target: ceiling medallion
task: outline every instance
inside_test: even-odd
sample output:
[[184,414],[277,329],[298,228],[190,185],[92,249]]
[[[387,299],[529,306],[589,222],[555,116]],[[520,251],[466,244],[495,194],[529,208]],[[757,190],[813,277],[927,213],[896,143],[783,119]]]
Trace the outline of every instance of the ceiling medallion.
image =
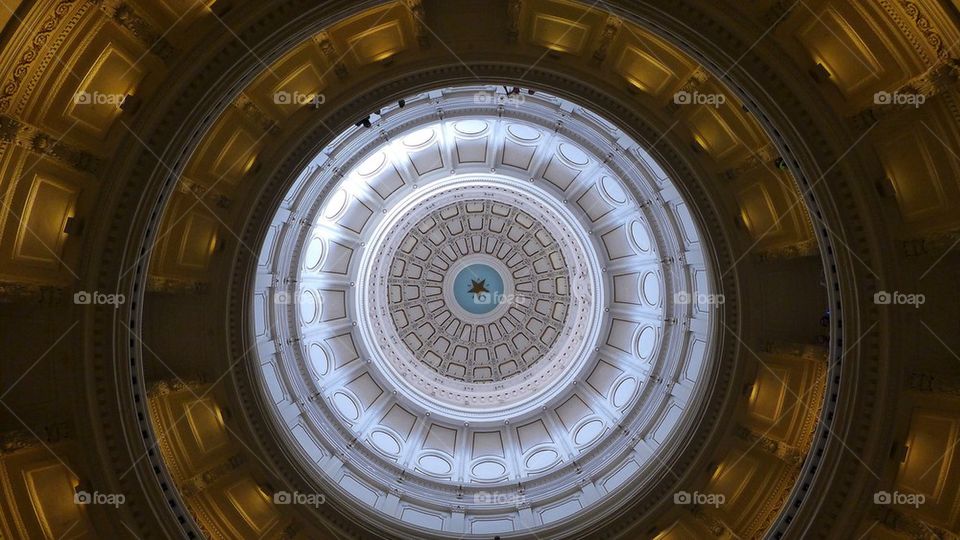
[[[381,362],[381,371],[416,404],[455,421],[500,421],[540,406],[544,393],[570,382],[587,363],[598,340],[604,294],[596,253],[580,223],[547,193],[532,185],[490,175],[453,176],[437,178],[394,206],[373,236],[360,264],[357,306],[365,306],[358,319],[361,336],[378,336],[368,344],[375,362]],[[478,294],[469,291],[482,281],[485,292]]]

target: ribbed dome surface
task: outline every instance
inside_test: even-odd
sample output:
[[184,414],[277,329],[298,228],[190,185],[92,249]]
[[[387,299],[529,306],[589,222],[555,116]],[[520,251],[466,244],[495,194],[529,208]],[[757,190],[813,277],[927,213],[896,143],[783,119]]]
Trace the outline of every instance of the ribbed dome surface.
[[[304,455],[315,462],[318,483],[367,504],[375,519],[399,520],[417,526],[443,530],[451,499],[473,533],[518,531],[551,523],[603,500],[620,501],[658,468],[657,448],[682,434],[700,373],[709,363],[712,306],[673,301],[679,295],[707,296],[710,284],[696,226],[670,180],[642,149],[605,121],[571,103],[541,92],[527,99],[523,108],[504,109],[494,86],[446,89],[405,99],[405,106],[382,109],[371,129],[357,127],[341,136],[303,173],[261,254],[267,268],[288,268],[290,288],[268,284],[254,293],[255,304],[276,314],[252,321],[254,333],[289,335],[291,346],[262,362],[266,393],[279,403],[276,416]],[[668,388],[649,384],[663,370],[682,373],[681,384]],[[577,479],[584,470],[599,479],[588,496]],[[696,323],[682,329],[668,323],[669,314],[689,316]],[[391,493],[399,497],[400,513],[382,510]],[[687,262],[681,269],[663,266],[665,255]],[[624,426],[639,430],[639,437],[622,437]],[[296,410],[282,406],[288,395],[298,404]],[[398,474],[406,480],[400,491],[394,482]],[[288,215],[305,216],[291,227]]]

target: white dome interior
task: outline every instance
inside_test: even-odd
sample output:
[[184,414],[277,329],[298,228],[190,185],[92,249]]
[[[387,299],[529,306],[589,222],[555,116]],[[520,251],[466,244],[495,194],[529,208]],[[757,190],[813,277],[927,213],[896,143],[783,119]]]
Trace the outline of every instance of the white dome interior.
[[[676,188],[649,154],[612,124],[568,101],[541,92],[524,96],[523,108],[505,105],[498,87],[459,87],[414,96],[371,117],[372,128],[351,128],[316,156],[284,201],[261,253],[260,277],[252,297],[263,379],[278,422],[312,466],[319,484],[367,507],[370,518],[463,535],[519,532],[554,523],[601,501],[616,504],[643,486],[646,474],[659,466],[656,454],[676,436],[694,405],[698,381],[707,366],[715,334],[714,307],[696,301],[711,294],[713,284],[695,223]],[[450,284],[457,268],[479,260],[504,279],[505,304],[484,315],[472,315],[459,308]]]

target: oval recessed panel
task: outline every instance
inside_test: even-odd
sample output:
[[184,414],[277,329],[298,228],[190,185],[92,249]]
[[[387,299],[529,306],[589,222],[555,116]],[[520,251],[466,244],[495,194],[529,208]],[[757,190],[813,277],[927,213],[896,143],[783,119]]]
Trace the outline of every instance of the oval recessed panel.
[[448,461],[436,455],[427,455],[422,457],[418,460],[418,464],[423,471],[437,475],[445,475],[451,473],[452,467]]
[[507,129],[511,135],[518,139],[526,141],[533,141],[538,139],[541,135],[539,131],[531,127],[521,124],[510,124]]
[[495,461],[484,461],[476,464],[472,469],[473,476],[479,479],[488,480],[493,480],[502,477],[506,472],[506,468],[501,464]]
[[577,445],[581,446],[589,444],[593,442],[602,434],[604,426],[602,420],[592,420],[587,422],[578,429],[574,437],[574,441]]
[[644,299],[649,305],[654,306],[659,305],[660,297],[660,280],[658,274],[651,272],[647,272],[642,278],[641,289],[643,293]]
[[309,347],[309,356],[311,364],[317,376],[324,376],[328,373],[330,365],[328,357],[319,344],[315,343]]
[[346,418],[350,420],[356,420],[359,418],[360,410],[353,400],[347,395],[341,392],[334,394],[333,399],[334,404],[338,411]]
[[333,195],[327,204],[323,215],[328,219],[332,219],[339,215],[344,209],[347,203],[348,195],[346,191],[342,189],[340,189]]
[[388,455],[396,455],[400,453],[401,446],[398,440],[391,435],[383,431],[373,431],[369,438],[370,442],[379,450]]
[[656,342],[656,331],[652,326],[647,326],[641,330],[637,340],[637,346],[638,356],[642,359],[649,359],[653,352]]
[[608,198],[617,204],[623,204],[627,202],[627,195],[620,182],[616,179],[605,175],[600,181],[600,185],[603,192]]
[[583,166],[589,164],[589,159],[586,153],[585,153],[580,149],[575,146],[565,143],[561,143],[558,148],[559,153],[566,159],[572,163],[579,166]]
[[466,120],[455,123],[455,128],[457,132],[467,135],[476,135],[481,133],[487,129],[487,123],[480,120]]
[[526,461],[526,467],[531,470],[537,471],[549,467],[557,462],[559,455],[556,451],[549,449],[544,449],[533,453]]
[[639,221],[634,221],[630,227],[630,235],[635,247],[642,253],[650,252],[651,247],[651,243],[649,235],[643,223]]
[[319,312],[319,302],[317,296],[311,291],[305,290],[301,292],[299,300],[300,313],[304,324],[309,324],[313,322],[318,318]]
[[362,176],[368,176],[373,174],[378,171],[382,167],[386,160],[386,152],[381,151],[374,154],[365,160],[357,167],[356,172]]
[[324,253],[325,249],[323,238],[315,237],[310,240],[303,257],[305,269],[313,270],[320,266]]
[[424,128],[413,133],[403,138],[402,141],[405,146],[412,147],[418,147],[426,144],[434,138],[435,133],[433,128]]
[[632,397],[636,389],[637,383],[636,379],[632,378],[626,378],[616,385],[612,395],[612,402],[615,408],[620,408],[627,404]]

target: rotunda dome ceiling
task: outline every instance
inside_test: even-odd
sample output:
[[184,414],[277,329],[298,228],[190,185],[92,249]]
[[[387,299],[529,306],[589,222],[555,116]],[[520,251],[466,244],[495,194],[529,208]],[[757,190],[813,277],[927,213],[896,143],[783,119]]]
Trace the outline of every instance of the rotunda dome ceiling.
[[[709,370],[714,333],[713,306],[693,302],[713,290],[709,264],[694,219],[676,187],[652,157],[613,124],[568,101],[541,92],[524,95],[523,107],[511,106],[497,87],[460,87],[407,97],[404,106],[385,107],[370,118],[372,128],[349,129],[324,149],[304,171],[279,210],[261,253],[262,277],[255,288],[252,332],[288,345],[276,351],[259,351],[265,394],[274,405],[274,418],[312,467],[318,486],[365,504],[372,519],[438,531],[441,512],[462,514],[467,532],[487,534],[535,529],[602,501],[622,502],[661,466],[658,456],[689,427],[700,376]],[[682,374],[677,384],[659,384],[667,374]],[[578,478],[596,478],[587,491]]]

